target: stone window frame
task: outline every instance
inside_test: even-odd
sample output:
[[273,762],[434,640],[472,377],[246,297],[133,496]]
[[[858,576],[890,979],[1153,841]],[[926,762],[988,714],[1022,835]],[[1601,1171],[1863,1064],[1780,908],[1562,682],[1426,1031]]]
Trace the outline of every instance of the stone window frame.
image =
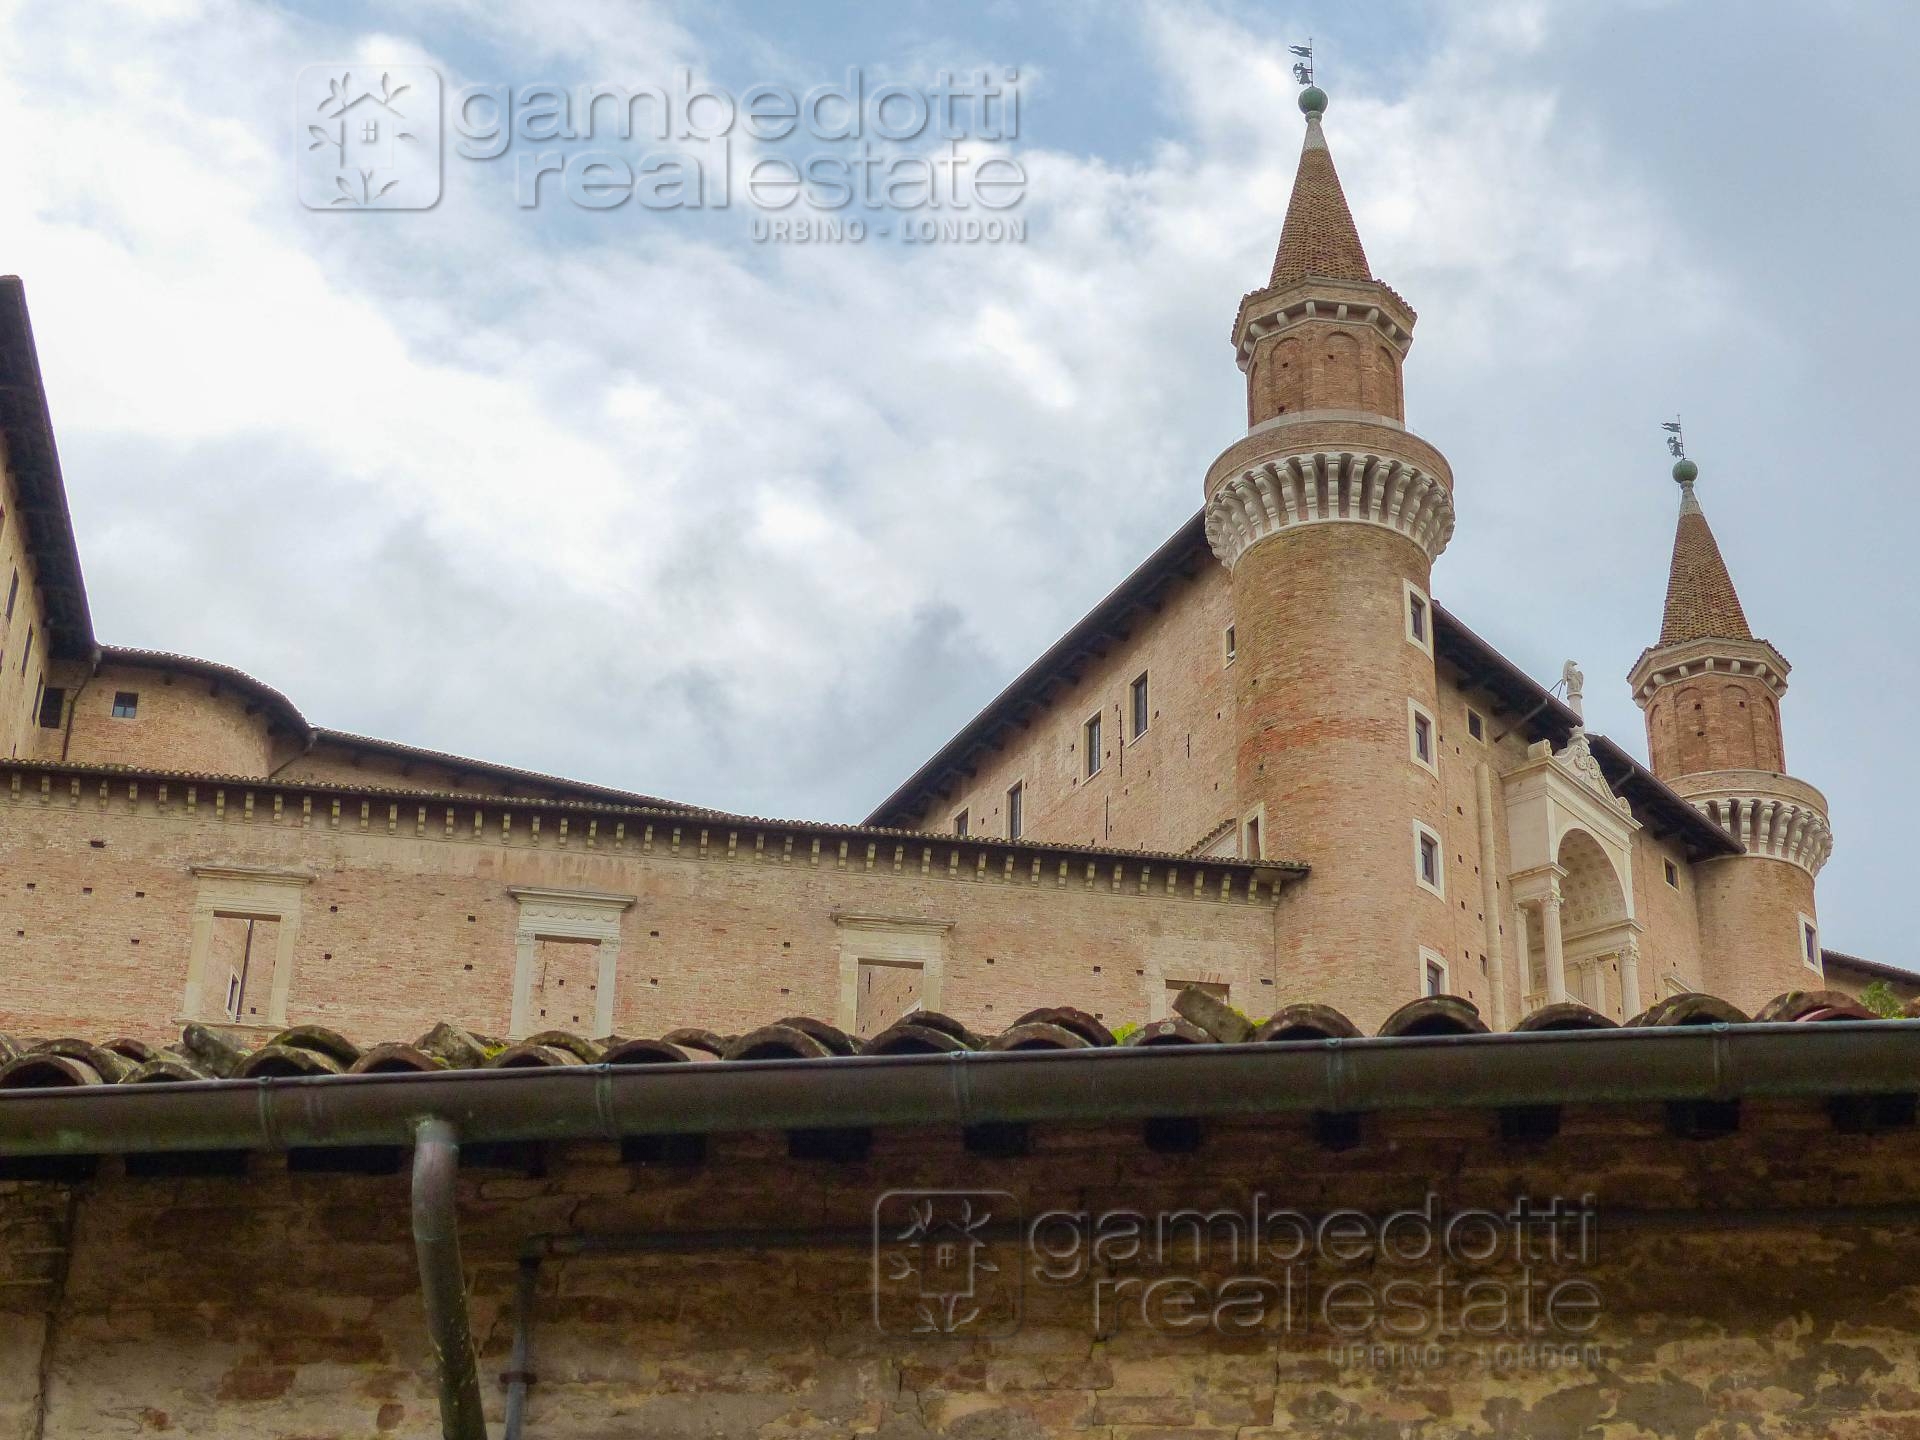
[[[1407,701],[1408,711],[1408,732],[1409,758],[1437,778],[1440,735],[1437,720],[1432,711],[1410,696]],[[1424,757],[1419,753],[1418,736],[1419,722],[1426,722],[1429,754]]]
[[1487,737],[1487,720],[1485,715],[1474,706],[1468,705],[1464,707],[1466,719],[1465,726],[1467,737],[1472,742],[1483,745],[1489,743]]
[[[1237,848],[1239,858],[1253,860],[1264,858],[1264,854],[1269,838],[1263,801],[1245,813],[1239,820]],[[1254,847],[1249,845],[1249,834],[1259,842],[1257,849],[1262,853],[1253,853]]]
[[1237,636],[1235,623],[1229,622],[1222,630],[1221,634],[1223,661],[1223,668],[1231,666],[1237,658]]
[[[1413,847],[1413,873],[1417,886],[1445,901],[1445,843],[1439,832],[1415,818],[1411,823]],[[1435,880],[1431,882],[1423,875],[1421,865],[1422,839],[1431,839],[1435,847]]]
[[949,933],[955,923],[950,919],[836,911],[831,914],[839,937],[838,995],[836,1024],[850,1035],[857,1033],[860,969],[864,962],[920,969],[919,1010],[939,1010],[942,1006]]
[[[1132,731],[1125,743],[1130,746],[1145,736],[1152,727],[1150,667],[1141,671],[1128,685],[1128,698],[1125,722]],[[1144,713],[1145,723],[1140,723]]]
[[[1423,946],[1418,947],[1417,996],[1422,999],[1432,995],[1443,995],[1452,994],[1451,983],[1451,967],[1445,955],[1431,947]],[[1438,967],[1440,988],[1430,991],[1428,987],[1429,967]]]
[[961,838],[966,838],[971,834],[972,820],[970,806],[963,806],[953,814],[951,821],[951,829],[954,836]]
[[1083,778],[1090,781],[1104,771],[1104,707],[1100,707],[1086,717],[1081,727],[1081,743],[1086,752],[1082,765]]
[[1219,997],[1224,1004],[1232,1005],[1235,991],[1234,977],[1224,970],[1195,964],[1191,962],[1177,962],[1171,965],[1161,963],[1149,965],[1146,979],[1150,988],[1147,996],[1149,1022],[1170,1018],[1173,1014],[1171,991],[1173,987],[1212,986],[1220,988],[1224,993]]
[[591,941],[598,947],[593,1038],[613,1034],[623,914],[638,901],[632,894],[527,886],[508,886],[508,893],[517,903],[514,969],[508,1030],[510,1039],[518,1041],[535,1032],[533,997],[534,972],[541,940]]
[[183,1020],[221,1024],[238,1023],[224,1008],[224,987],[211,986],[209,973],[215,920],[224,916],[277,922],[278,936],[269,976],[265,1026],[278,1030],[288,1026],[288,1008],[304,890],[317,878],[312,872],[261,866],[203,864],[189,867],[198,883],[191,922],[188,967],[182,1005]]
[[[1430,657],[1434,654],[1433,645],[1434,625],[1433,608],[1429,593],[1407,578],[1403,583],[1403,598],[1402,613],[1404,638],[1417,649]],[[1425,633],[1424,637],[1415,634],[1413,618],[1415,599],[1419,602]]]
[[1799,948],[1803,965],[1824,979],[1824,971],[1819,944],[1819,928],[1816,919],[1804,912],[1797,912]]

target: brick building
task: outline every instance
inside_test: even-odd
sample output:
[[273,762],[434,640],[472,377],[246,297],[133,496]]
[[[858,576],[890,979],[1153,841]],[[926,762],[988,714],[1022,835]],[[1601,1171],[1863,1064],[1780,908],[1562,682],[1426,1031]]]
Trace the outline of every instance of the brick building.
[[170,1033],[183,1020],[227,1025],[258,1039],[298,1021],[374,1039],[448,1019],[512,1040],[559,1022],[595,1033],[658,1034],[684,1022],[735,1027],[798,1010],[869,1036],[918,1003],[987,1027],[1067,994],[1113,1024],[1163,1018],[1173,988],[1201,982],[1252,1015],[1301,999],[1336,1004],[1369,1025],[1420,993],[1457,993],[1499,1026],[1565,998],[1622,1021],[1674,993],[1709,990],[1751,1010],[1778,992],[1822,983],[1814,880],[1832,844],[1822,796],[1784,771],[1785,658],[1751,632],[1684,461],[1665,621],[1629,678],[1647,721],[1651,768],[1581,726],[1579,680],[1558,696],[1523,673],[1435,600],[1431,570],[1453,531],[1453,476],[1442,453],[1405,427],[1402,378],[1415,312],[1372,272],[1311,105],[1298,175],[1270,277],[1241,301],[1232,332],[1250,423],[1203,476],[1201,511],[858,826],[763,821],[341,733],[311,723],[287,695],[220,664],[96,641],[18,282],[4,292],[6,486],[0,548],[8,592],[0,668],[0,942],[22,960],[0,1006],[0,1026],[17,1033]]
[[[1272,273],[1233,321],[1249,422],[1204,475],[1201,510],[858,826],[751,818],[322,728],[274,688],[216,662],[100,644],[93,631],[19,281],[0,281],[0,565],[8,576],[0,680],[0,1436],[850,1435],[1255,1440],[1283,1435],[1895,1434],[1920,1433],[1920,1356],[1906,1255],[1920,1226],[1914,1145],[1920,1023],[1874,1019],[1844,994],[1904,972],[1821,950],[1813,885],[1832,843],[1820,793],[1784,770],[1785,658],[1751,632],[1685,462],[1664,623],[1628,679],[1647,717],[1650,767],[1583,726],[1578,668],[1545,688],[1435,600],[1431,570],[1454,529],[1451,469],[1404,421],[1402,378],[1415,312],[1370,271],[1308,88],[1301,165]],[[1511,1216],[1524,1196],[1556,1206],[1548,1247],[1450,1251],[1415,1285],[1395,1217]],[[1090,1246],[1092,1215],[1185,1226],[1173,1257]],[[1235,1248],[1293,1225],[1316,1247],[1276,1266]],[[1468,1294],[1502,1301],[1482,1330],[1449,1307]],[[1395,1330],[1386,1311],[1408,1298],[1430,1329]]]

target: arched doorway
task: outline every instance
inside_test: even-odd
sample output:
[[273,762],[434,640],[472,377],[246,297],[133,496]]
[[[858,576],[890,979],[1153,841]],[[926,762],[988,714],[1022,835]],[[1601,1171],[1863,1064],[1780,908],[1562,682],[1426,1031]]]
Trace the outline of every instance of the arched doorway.
[[1624,888],[1611,860],[1596,839],[1584,830],[1571,827],[1562,837],[1556,859],[1560,868],[1561,924],[1566,984],[1568,995],[1602,1014],[1625,1020],[1639,1009],[1637,976],[1623,973],[1623,965],[1629,965],[1633,935]]

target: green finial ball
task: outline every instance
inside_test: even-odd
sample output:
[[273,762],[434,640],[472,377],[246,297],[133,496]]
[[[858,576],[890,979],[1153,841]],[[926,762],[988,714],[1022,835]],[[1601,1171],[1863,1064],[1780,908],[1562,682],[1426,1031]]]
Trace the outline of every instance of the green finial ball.
[[1675,481],[1684,485],[1690,484],[1698,477],[1698,467],[1692,460],[1685,458],[1678,459],[1672,469],[1672,475]]
[[1310,116],[1322,114],[1328,105],[1328,95],[1317,86],[1309,85],[1298,95],[1298,105],[1303,113]]

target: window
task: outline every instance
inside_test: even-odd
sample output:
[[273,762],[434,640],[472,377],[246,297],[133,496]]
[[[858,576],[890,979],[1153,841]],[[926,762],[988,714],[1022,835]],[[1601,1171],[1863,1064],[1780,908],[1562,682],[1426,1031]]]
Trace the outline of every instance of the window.
[[136,718],[138,699],[137,692],[122,692],[116,692],[113,702],[111,713],[113,718],[126,719]]
[[1235,625],[1228,625],[1223,632],[1223,642],[1224,664],[1231,665],[1235,660],[1237,652]]
[[1086,721],[1082,731],[1086,751],[1085,772],[1089,779],[1098,774],[1101,768],[1102,716],[1097,713]]
[[1428,956],[1423,956],[1423,993],[1427,996],[1439,996],[1447,993],[1447,981],[1445,964]]
[[955,835],[963,837],[969,835],[969,812],[966,808],[954,815],[953,830]]
[[1798,918],[1800,924],[1803,961],[1807,967],[1817,974],[1823,974],[1822,956],[1819,945],[1816,924],[1812,918],[1801,913]]
[[1410,759],[1437,775],[1437,731],[1432,714],[1417,702],[1409,698],[1408,705]]
[[1149,728],[1150,715],[1149,706],[1148,675],[1143,673],[1132,682],[1130,693],[1133,737],[1137,738]]
[[1677,867],[1670,859],[1664,862],[1664,873],[1666,882],[1671,888],[1679,889],[1679,877]]
[[40,698],[38,722],[42,728],[59,729],[62,723],[64,710],[64,687],[44,687]]
[[378,138],[378,121],[369,120],[364,122],[361,127],[361,139],[366,142],[375,142]]
[[19,575],[16,568],[11,575],[5,610],[5,618],[10,621],[13,616],[19,587]]
[[1263,858],[1262,851],[1261,819],[1258,814],[1247,819],[1244,827],[1245,841],[1242,858],[1256,860]]
[[1427,595],[1410,581],[1403,582],[1405,601],[1405,637],[1407,641],[1428,654],[1432,654],[1432,629],[1431,606]]
[[1483,741],[1485,737],[1485,722],[1483,716],[1471,707],[1466,710],[1466,718],[1468,734],[1474,741]]
[[1418,821],[1413,821],[1415,874],[1416,882],[1423,888],[1444,899],[1444,864],[1440,837],[1436,832]]
[[1007,837],[1010,841],[1020,839],[1023,829],[1023,782],[1017,782],[1008,789],[1006,799]]
[[26,643],[22,658],[21,673],[25,673],[31,657],[35,635],[34,628],[30,625],[28,630]]

